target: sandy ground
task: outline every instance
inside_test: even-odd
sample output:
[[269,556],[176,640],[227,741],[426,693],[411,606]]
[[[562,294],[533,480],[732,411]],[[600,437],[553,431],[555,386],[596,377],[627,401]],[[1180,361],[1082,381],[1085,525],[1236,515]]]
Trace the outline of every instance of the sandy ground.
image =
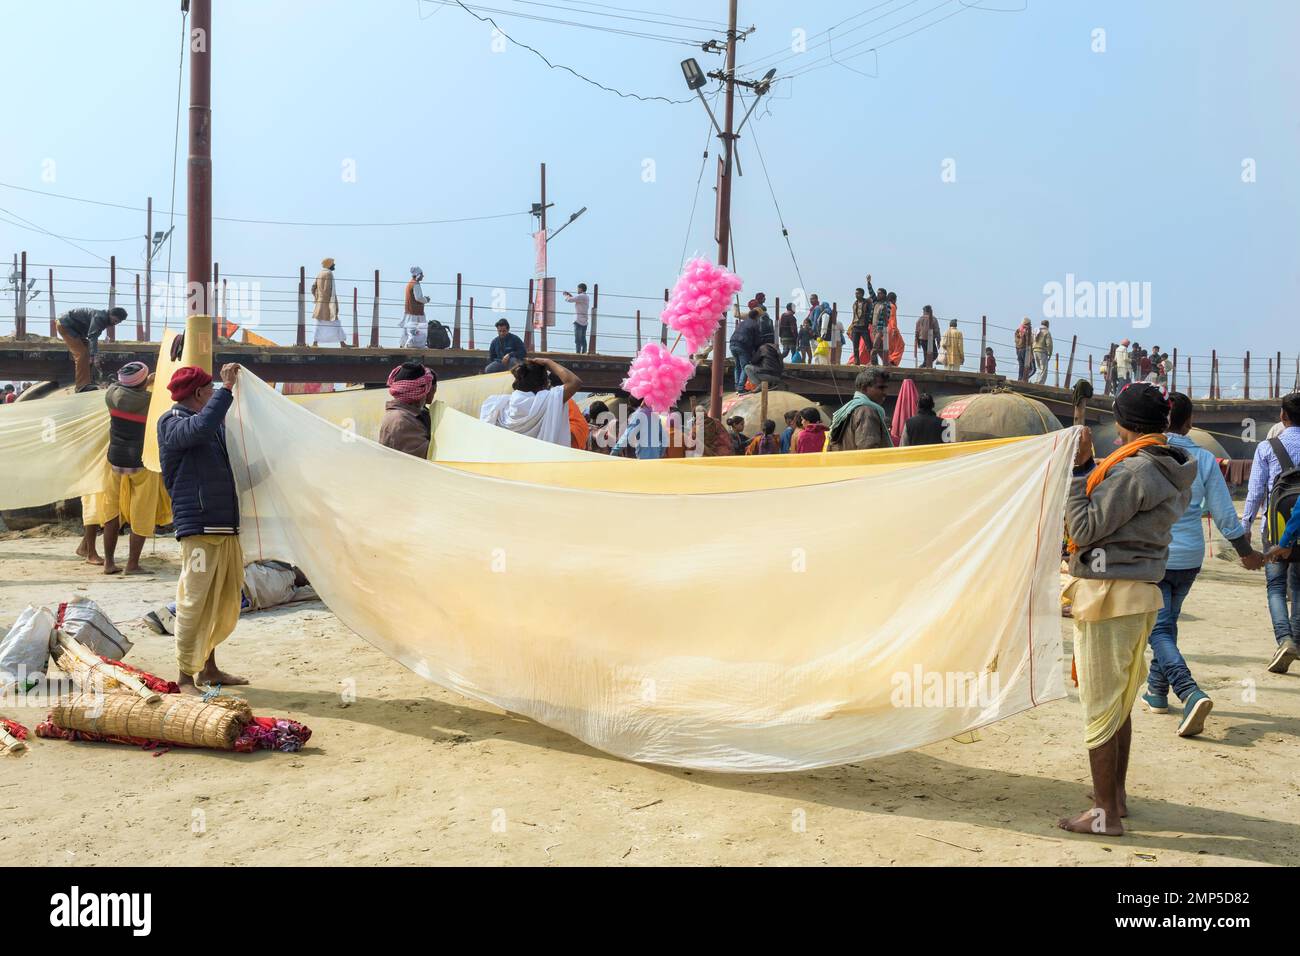
[[[1053,827],[1057,816],[1089,805],[1077,694],[986,728],[974,744],[949,741],[878,761],[797,774],[734,776],[637,766],[593,751],[570,737],[447,692],[415,676],[346,629],[318,602],[245,617],[219,655],[223,667],[255,678],[246,694],[256,713],[288,716],[311,725],[314,739],[299,755],[171,750],[163,755],[112,745],[35,740],[26,756],[0,760],[0,864],[846,864],[1097,864],[1121,866],[1300,863],[1300,778],[1296,742],[1300,721],[1300,673],[1277,677],[1264,671],[1272,645],[1261,575],[1215,560],[1202,574],[1186,605],[1180,639],[1195,674],[1217,703],[1205,736],[1192,742],[1175,737],[1176,718],[1136,710],[1128,830],[1124,838],[1070,836]],[[74,559],[75,537],[15,537],[0,539],[0,625],[7,626],[23,607],[85,594],[101,604],[137,644],[129,659],[138,666],[174,678],[172,643],[132,620],[175,595],[176,542],[161,539],[145,553],[151,577],[112,580]],[[33,728],[45,710],[6,702],[0,712]],[[342,700],[347,687],[355,686],[355,703]]]

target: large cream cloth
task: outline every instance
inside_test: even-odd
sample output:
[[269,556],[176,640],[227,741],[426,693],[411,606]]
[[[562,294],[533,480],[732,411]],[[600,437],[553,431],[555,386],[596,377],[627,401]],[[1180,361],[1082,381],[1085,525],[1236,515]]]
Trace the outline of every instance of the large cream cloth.
[[[721,771],[792,771],[877,757],[943,740],[1063,695],[1057,549],[1077,429],[1005,444],[986,451],[818,486],[703,495],[641,494],[573,489],[480,475],[407,456],[340,431],[250,376],[242,377],[226,427],[234,472],[241,489],[244,552],[250,560],[277,558],[299,565],[339,620],[413,671],[447,688],[560,729],[603,751],[632,760]],[[996,693],[949,706],[893,706],[897,684],[918,673],[996,676]],[[773,612],[749,617],[730,599],[737,567]],[[889,547],[888,560],[865,564],[865,541]],[[809,524],[802,518],[813,511],[844,515],[844,520]],[[763,514],[761,535],[736,535],[735,528],[751,526]],[[890,501],[890,508],[862,508],[862,502]]]
[[0,509],[14,509],[38,506],[67,498],[95,495],[103,490],[108,470],[106,462],[109,416],[101,390],[2,405],[0,411]]

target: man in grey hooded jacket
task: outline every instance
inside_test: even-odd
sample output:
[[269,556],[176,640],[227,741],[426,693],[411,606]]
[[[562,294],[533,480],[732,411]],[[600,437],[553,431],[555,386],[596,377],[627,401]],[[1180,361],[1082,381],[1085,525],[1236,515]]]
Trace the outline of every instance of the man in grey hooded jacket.
[[1114,410],[1123,446],[1099,463],[1093,461],[1091,435],[1086,429],[1080,439],[1066,512],[1072,578],[1064,594],[1071,599],[1075,634],[1074,653],[1093,787],[1094,806],[1073,817],[1060,819],[1058,826],[1071,832],[1122,835],[1121,817],[1127,815],[1126,775],[1131,741],[1131,710],[1146,672],[1144,649],[1163,599],[1157,584],[1164,577],[1172,526],[1186,509],[1198,467],[1183,450],[1169,445],[1165,435],[1170,407],[1158,388],[1145,383],[1133,383],[1116,396]]

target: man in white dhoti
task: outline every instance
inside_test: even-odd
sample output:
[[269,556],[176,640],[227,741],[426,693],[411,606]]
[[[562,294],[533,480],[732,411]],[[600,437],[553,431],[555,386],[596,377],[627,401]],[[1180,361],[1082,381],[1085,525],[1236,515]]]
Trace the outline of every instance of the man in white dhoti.
[[343,329],[338,317],[338,302],[334,280],[335,259],[328,257],[322,260],[322,270],[312,283],[311,290],[314,300],[313,316],[315,323],[312,346],[336,342],[345,348],[350,347],[346,340]]
[[574,374],[549,358],[529,357],[512,369],[514,380],[513,391],[507,395],[491,396],[484,401],[479,415],[482,421],[531,437],[568,447],[571,443],[568,402],[581,388],[581,380]]
[[413,265],[410,269],[412,279],[407,283],[404,294],[404,314],[402,322],[402,334],[400,347],[422,349],[426,348],[428,327],[425,311],[425,305],[430,302],[430,297],[423,293],[421,283],[424,276],[421,268]]

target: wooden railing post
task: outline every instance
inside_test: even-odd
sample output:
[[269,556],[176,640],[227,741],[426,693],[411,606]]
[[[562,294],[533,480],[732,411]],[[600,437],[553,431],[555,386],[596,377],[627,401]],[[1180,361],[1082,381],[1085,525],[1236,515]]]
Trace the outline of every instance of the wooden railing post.
[[597,354],[597,320],[599,296],[599,287],[598,283],[593,283],[593,293],[591,302],[590,317],[590,340],[588,348],[589,353],[593,354]]
[[468,322],[469,329],[468,336],[468,347],[471,351],[475,350],[474,321],[473,323],[474,313],[474,299],[471,295],[469,299]]
[[[53,268],[48,269],[48,300],[50,331],[49,334],[51,338],[57,338],[57,324],[53,280]],[[139,321],[139,278],[137,274],[136,279],[137,301],[137,329]]]
[[456,292],[452,339],[452,348],[456,349],[460,349],[461,345],[461,317],[462,295],[462,274],[458,272],[456,276]]
[[[1169,392],[1177,391],[1177,374],[1178,352],[1177,347],[1173,348],[1169,372]],[[1191,397],[1189,392],[1189,398]]]
[[1244,396],[1245,400],[1250,398],[1250,351],[1247,350],[1243,360]]
[[[141,281],[139,273],[135,274],[135,296],[137,319],[137,339],[140,341],[148,341],[144,331],[144,322],[142,310],[141,293]],[[52,288],[52,269],[51,271],[51,290]],[[53,315],[53,307],[51,311]]]
[[1211,359],[1210,380],[1210,399],[1218,399],[1218,369],[1217,350],[1212,349]]
[[379,313],[380,309],[380,271],[375,269],[373,279],[374,287],[372,313],[372,321],[369,344],[369,348],[378,348],[380,343]]
[[[1077,344],[1077,333],[1072,338],[1071,348],[1068,361],[1066,375],[1064,383],[1065,388],[1070,388],[1073,374],[1073,366]],[[1089,356],[1090,364],[1089,378],[1091,381],[1091,356]]]
[[[110,271],[108,295],[108,308],[110,310],[116,307],[116,257],[114,255],[110,257]],[[112,342],[116,341],[116,325],[110,325],[106,331],[106,337],[108,341]]]
[[305,284],[305,267],[300,266],[300,277],[297,300],[297,317],[296,346],[302,346],[306,345],[305,322],[306,317],[305,302],[306,289]]
[[523,338],[526,354],[533,355],[533,325],[535,280],[530,278],[528,286]]
[[354,285],[352,304],[353,333],[352,342],[354,348],[359,347],[358,301],[359,299],[359,289]]
[[[661,320],[661,344],[666,347],[668,343],[668,326]],[[664,295],[665,309],[669,300],[669,290],[665,288]]]
[[219,263],[213,262],[211,293],[208,297],[213,327],[213,339],[214,345],[218,340],[218,336],[225,332],[221,302],[217,292],[220,287]]
[[1059,361],[1060,358],[1059,353],[1055,353],[1054,356],[1055,376],[1054,377],[1055,387],[1060,388],[1061,384],[1060,364]]
[[642,346],[641,325],[641,310],[638,308],[635,313],[635,328],[636,350],[639,354]]

